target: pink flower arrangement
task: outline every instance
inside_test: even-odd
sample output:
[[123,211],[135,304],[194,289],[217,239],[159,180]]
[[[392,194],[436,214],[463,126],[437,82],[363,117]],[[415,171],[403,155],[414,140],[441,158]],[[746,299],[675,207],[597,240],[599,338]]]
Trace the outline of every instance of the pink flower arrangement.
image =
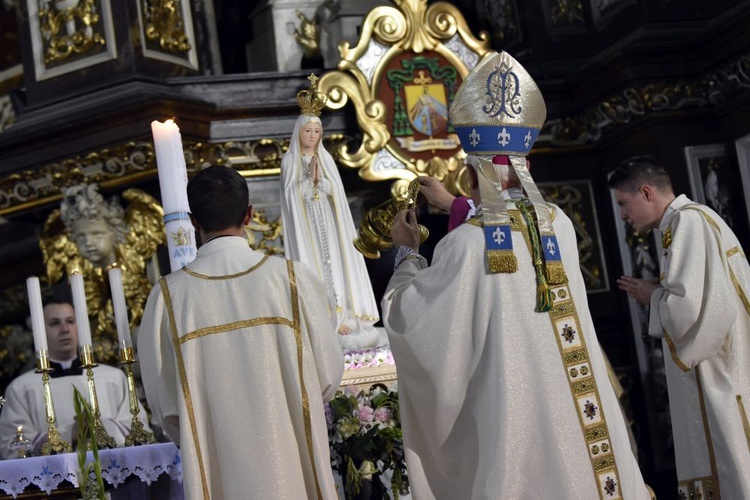
[[386,423],[390,422],[392,418],[391,412],[388,408],[382,407],[374,411],[374,418],[380,423]]
[[409,486],[404,455],[402,434],[398,413],[398,397],[395,385],[389,389],[381,385],[375,385],[371,390],[354,393],[348,386],[344,392],[340,392],[325,406],[326,420],[328,427],[332,467],[339,472],[344,481],[347,499],[355,496],[359,491],[363,481],[381,481],[382,474],[389,470],[393,471],[390,487],[395,499],[401,494],[408,494]]
[[360,406],[359,409],[355,410],[354,413],[355,416],[358,417],[361,424],[368,424],[372,422],[375,411],[372,407],[368,406]]

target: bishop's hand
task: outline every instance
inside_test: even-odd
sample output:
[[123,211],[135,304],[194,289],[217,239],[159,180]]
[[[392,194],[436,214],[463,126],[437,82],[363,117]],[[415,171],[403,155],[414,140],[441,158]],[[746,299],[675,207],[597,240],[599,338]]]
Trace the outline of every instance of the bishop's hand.
[[420,185],[419,192],[427,199],[429,203],[445,211],[450,212],[451,206],[455,198],[437,178],[425,176],[418,177]]
[[415,212],[412,208],[412,210],[404,210],[400,212],[394,217],[394,221],[391,230],[391,237],[395,246],[406,246],[418,253],[420,242],[420,235]]

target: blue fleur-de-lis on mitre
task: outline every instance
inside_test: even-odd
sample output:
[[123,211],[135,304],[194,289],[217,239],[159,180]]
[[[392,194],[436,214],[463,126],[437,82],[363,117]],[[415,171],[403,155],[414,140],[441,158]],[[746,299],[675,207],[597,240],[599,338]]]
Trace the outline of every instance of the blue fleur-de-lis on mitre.
[[473,128],[471,134],[469,135],[470,143],[472,147],[476,147],[478,143],[479,143],[481,139],[480,134],[475,130],[477,129]]
[[493,240],[499,245],[503,243],[505,238],[506,238],[505,232],[498,227],[495,230],[492,234]]
[[547,249],[550,254],[554,256],[556,253],[556,246],[551,237],[547,242]]
[[528,131],[524,138],[524,144],[527,149],[529,148],[531,140],[531,133],[532,132]]
[[498,143],[502,146],[506,146],[510,141],[511,137],[510,133],[508,133],[506,128],[504,126],[503,128],[497,137]]
[[41,471],[41,476],[50,475],[53,473],[50,471],[48,466],[43,466],[42,473]]

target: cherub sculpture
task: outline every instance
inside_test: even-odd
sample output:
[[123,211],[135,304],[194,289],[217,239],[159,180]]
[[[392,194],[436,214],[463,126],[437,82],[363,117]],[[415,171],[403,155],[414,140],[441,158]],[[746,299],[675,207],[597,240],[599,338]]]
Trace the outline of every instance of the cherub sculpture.
[[63,200],[59,209],[52,212],[47,220],[40,242],[50,284],[56,283],[75,269],[80,269],[85,281],[88,312],[91,322],[96,359],[101,362],[116,363],[117,339],[107,273],[108,267],[115,263],[122,269],[124,290],[129,311],[131,328],[138,327],[151,284],[147,276],[147,267],[158,246],[165,243],[165,234],[162,208],[154,198],[139,189],[127,189],[121,195],[129,204],[124,210],[116,196],[106,202],[94,184],[82,184],[62,189]]

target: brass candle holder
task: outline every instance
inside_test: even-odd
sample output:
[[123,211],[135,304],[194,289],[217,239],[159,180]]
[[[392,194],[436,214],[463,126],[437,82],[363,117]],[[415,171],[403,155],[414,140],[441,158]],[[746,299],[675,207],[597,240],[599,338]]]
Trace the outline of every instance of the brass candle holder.
[[130,406],[130,411],[132,416],[130,432],[126,438],[125,443],[126,446],[132,446],[144,444],[151,444],[156,442],[153,433],[146,430],[139,417],[140,407],[136,392],[133,372],[131,366],[135,361],[132,347],[124,347],[121,343],[120,350],[120,361],[127,378]]
[[116,448],[117,444],[113,437],[109,435],[101,423],[100,412],[94,379],[93,368],[98,366],[94,361],[93,354],[93,350],[91,345],[80,346],[80,352],[82,364],[82,368],[86,369],[89,397],[89,401],[91,408],[94,421],[94,439],[99,449],[110,448]]
[[56,427],[56,418],[49,380],[49,373],[53,370],[50,365],[48,353],[47,349],[37,350],[37,368],[36,373],[41,373],[42,377],[45,401],[46,417],[48,424],[48,430],[47,437],[42,447],[42,455],[48,455],[72,452],[71,444],[63,439]]

